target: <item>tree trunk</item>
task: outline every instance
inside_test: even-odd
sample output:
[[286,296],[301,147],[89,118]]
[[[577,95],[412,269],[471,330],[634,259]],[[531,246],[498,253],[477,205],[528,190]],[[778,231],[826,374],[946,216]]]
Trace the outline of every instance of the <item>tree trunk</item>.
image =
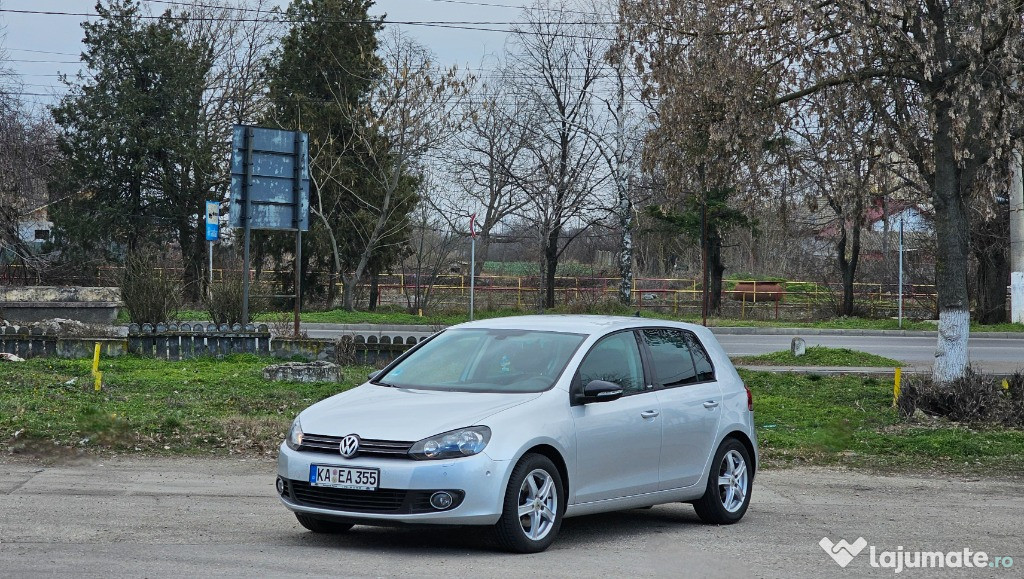
[[376,311],[379,298],[379,273],[374,270],[370,276],[370,280],[369,303],[368,307],[369,311]]
[[331,260],[329,267],[328,287],[327,296],[327,305],[328,309],[333,309],[336,307],[337,293],[337,280],[338,272],[334,260]]
[[491,243],[491,238],[490,227],[486,229],[482,229],[477,237],[475,256],[475,261],[472,273],[478,276],[482,273],[489,251],[489,247]]
[[1004,323],[1008,320],[1006,315],[1007,281],[1010,276],[1007,239],[1005,235],[1008,225],[1006,215],[1001,208],[997,208],[998,214],[996,218],[988,222],[975,224],[972,247],[973,253],[977,261],[977,303],[975,311],[975,319],[982,324],[993,324]]
[[354,296],[357,279],[352,275],[341,275],[343,290],[343,308],[347,311],[354,311]]
[[628,187],[624,187],[620,184],[618,192],[618,211],[619,225],[621,230],[619,264],[620,281],[619,288],[619,302],[627,307],[632,303],[633,271],[632,267],[633,257],[633,241],[632,234],[633,220],[632,209],[629,197]]
[[936,99],[934,107],[935,137],[935,173],[933,197],[937,246],[936,261],[936,280],[939,315],[937,346],[933,371],[933,380],[938,383],[948,383],[964,375],[967,367],[967,346],[969,335],[969,317],[967,282],[967,263],[969,230],[969,221],[963,197],[964,191],[954,152],[954,131],[949,103]]
[[859,221],[862,205],[858,202],[855,213],[855,218],[851,226],[851,245],[848,258],[847,253],[847,240],[846,223],[842,224],[841,235],[837,247],[837,253],[838,263],[842,279],[843,291],[843,297],[838,313],[843,316],[855,316],[854,286],[859,257],[861,237],[861,226]]
[[717,228],[713,227],[708,227],[708,264],[710,283],[709,288],[708,305],[709,312],[716,315],[721,315],[721,304],[723,277],[725,267],[722,260],[722,240],[721,235]]
[[555,293],[556,273],[558,261],[558,244],[560,236],[560,228],[555,228],[552,232],[548,234],[544,250],[545,266],[545,285],[544,308],[555,308]]

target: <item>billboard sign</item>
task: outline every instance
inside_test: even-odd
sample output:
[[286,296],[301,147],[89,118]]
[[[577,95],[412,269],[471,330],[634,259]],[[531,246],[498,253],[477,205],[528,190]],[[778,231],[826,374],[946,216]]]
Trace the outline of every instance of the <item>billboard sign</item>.
[[306,133],[248,126],[235,125],[233,137],[229,216],[229,226],[239,228],[300,231],[307,231],[309,227],[309,199],[310,185],[308,159],[308,137]]

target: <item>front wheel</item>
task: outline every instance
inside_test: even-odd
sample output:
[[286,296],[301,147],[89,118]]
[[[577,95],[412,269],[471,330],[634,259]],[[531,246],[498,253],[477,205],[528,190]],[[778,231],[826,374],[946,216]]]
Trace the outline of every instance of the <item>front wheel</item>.
[[314,533],[333,534],[337,534],[344,533],[351,529],[354,525],[350,523],[337,522],[314,518],[300,513],[294,513],[301,526]]
[[738,522],[743,516],[749,505],[753,483],[750,455],[745,446],[739,441],[733,438],[726,438],[715,454],[705,493],[699,500],[693,503],[696,513],[703,522],[714,524],[732,524]]
[[547,549],[554,540],[559,530],[565,507],[563,495],[563,482],[558,470],[549,458],[537,454],[528,454],[521,459],[512,472],[505,495],[502,515],[494,529],[498,543],[505,550],[520,553],[535,553]]

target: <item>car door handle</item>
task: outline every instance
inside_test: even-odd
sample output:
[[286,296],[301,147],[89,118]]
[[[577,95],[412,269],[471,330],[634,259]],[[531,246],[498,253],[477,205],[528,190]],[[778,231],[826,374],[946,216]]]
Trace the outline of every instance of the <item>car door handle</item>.
[[647,410],[641,412],[641,417],[644,418],[652,418],[656,417],[661,413],[657,410]]
[[703,402],[703,405],[705,408],[710,409],[717,407],[719,405],[718,401],[711,400]]

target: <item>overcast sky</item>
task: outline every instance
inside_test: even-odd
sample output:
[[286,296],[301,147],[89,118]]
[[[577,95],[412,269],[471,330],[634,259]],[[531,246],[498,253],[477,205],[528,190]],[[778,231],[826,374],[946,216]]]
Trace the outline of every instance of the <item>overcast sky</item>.
[[[0,11],[0,45],[6,49],[10,67],[21,77],[25,101],[51,105],[55,93],[63,93],[63,88],[56,77],[58,73],[75,73],[79,68],[77,63],[81,48],[82,31],[80,27],[83,17],[57,14],[22,14]],[[377,0],[371,14],[386,13],[389,21],[472,21],[503,22],[519,20],[520,6],[528,4],[530,0]],[[485,55],[501,53],[507,34],[500,32],[408,25],[402,25],[403,32],[418,39],[434,51],[440,62],[478,68]],[[95,0],[0,0],[0,9],[80,13],[94,13]],[[162,12],[167,6],[159,2],[148,0],[153,12]],[[508,29],[506,25],[495,25],[488,28]],[[285,5],[288,0],[281,0],[280,4]]]

